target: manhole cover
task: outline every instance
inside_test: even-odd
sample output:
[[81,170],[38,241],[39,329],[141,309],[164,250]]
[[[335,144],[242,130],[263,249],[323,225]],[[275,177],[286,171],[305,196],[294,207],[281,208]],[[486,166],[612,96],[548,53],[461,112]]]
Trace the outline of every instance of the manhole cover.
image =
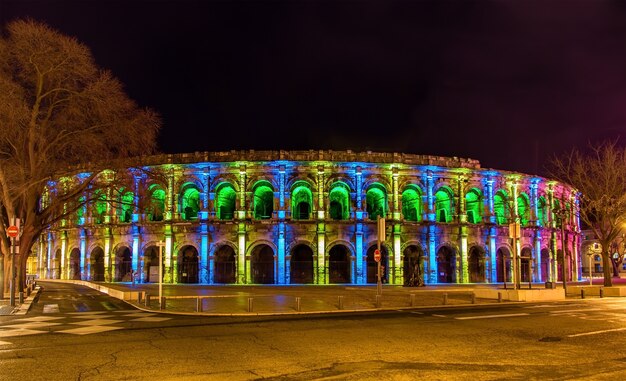
[[561,341],[561,338],[559,337],[544,337],[538,340],[541,342],[554,342]]

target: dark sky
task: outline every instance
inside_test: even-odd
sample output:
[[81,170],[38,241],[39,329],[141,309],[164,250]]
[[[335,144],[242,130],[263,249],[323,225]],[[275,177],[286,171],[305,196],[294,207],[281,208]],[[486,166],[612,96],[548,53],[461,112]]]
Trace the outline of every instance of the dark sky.
[[165,125],[159,140],[163,152],[183,152],[240,149],[297,149],[370,150],[478,158],[484,167],[545,175],[544,163],[554,154],[606,138],[626,141],[626,55],[626,1],[546,1],[542,0],[506,1],[298,1],[146,1],[64,1],[0,0],[0,21],[3,25],[17,17],[31,17],[75,37],[91,48],[98,65],[109,70],[124,83],[130,98],[161,113]]

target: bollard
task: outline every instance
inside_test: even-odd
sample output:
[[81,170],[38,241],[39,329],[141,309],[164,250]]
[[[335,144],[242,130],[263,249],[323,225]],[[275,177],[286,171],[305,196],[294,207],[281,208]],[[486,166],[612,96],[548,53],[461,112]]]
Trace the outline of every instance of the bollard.
[[410,294],[410,306],[413,307],[415,306],[415,294]]
[[343,308],[343,296],[338,296],[338,308],[339,310],[343,310],[344,306]]
[[149,293],[146,293],[145,295],[144,302],[146,307],[150,307],[150,297],[151,297]]
[[248,303],[247,312],[253,312],[253,298],[251,297],[248,298]]
[[202,299],[199,297],[197,297],[196,306],[196,312],[202,312],[203,307],[202,304]]
[[498,292],[498,301],[499,303],[502,302],[502,293],[500,292]]
[[583,289],[581,289],[581,299],[585,299],[585,290]]
[[21,291],[19,293],[19,303],[23,303],[24,301],[24,293],[25,292]]
[[604,297],[603,287],[601,287],[599,291],[600,293],[599,295],[601,299],[602,298]]
[[472,292],[471,297],[471,304],[475,304],[476,302],[476,297],[475,293]]
[[300,297],[296,297],[295,299],[296,303],[296,311],[299,312],[301,311],[301,299]]
[[166,298],[164,295],[161,299],[160,306],[159,304],[160,310],[164,310],[166,307]]
[[137,295],[137,302],[139,305],[142,301],[142,293],[144,292],[138,292]]
[[380,308],[381,306],[381,296],[382,295],[378,294],[376,296],[376,308]]
[[443,293],[443,305],[446,305],[448,301],[448,295],[447,293]]

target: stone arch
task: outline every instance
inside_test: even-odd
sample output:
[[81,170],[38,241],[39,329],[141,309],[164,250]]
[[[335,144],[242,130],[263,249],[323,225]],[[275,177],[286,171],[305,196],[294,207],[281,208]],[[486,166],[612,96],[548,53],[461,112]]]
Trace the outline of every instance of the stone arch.
[[425,255],[421,246],[413,242],[412,244],[406,245],[403,250],[403,270],[404,277],[403,284],[406,286],[422,286],[425,284],[424,277],[425,262]]
[[526,193],[522,192],[518,194],[517,201],[517,215],[522,226],[528,226],[530,219],[530,198]]
[[348,220],[350,217],[351,206],[350,199],[350,189],[347,184],[342,181],[337,181],[330,185],[329,198],[329,215],[332,220]]
[[537,203],[537,225],[540,226],[546,226],[548,220],[547,217],[547,211],[548,211],[546,199],[544,195],[543,195],[538,198]]
[[292,184],[290,193],[291,195],[291,211],[292,219],[297,220],[310,220],[313,209],[313,194],[311,184],[304,180],[298,180]]
[[541,257],[540,260],[541,277],[540,281],[545,282],[550,281],[551,265],[551,255],[550,257],[551,251],[545,247],[540,250]]
[[143,253],[143,278],[145,282],[159,282],[158,278],[159,254],[161,250],[158,246],[153,243],[151,243],[144,248]]
[[438,283],[456,283],[457,281],[456,273],[457,267],[457,252],[452,246],[445,244],[447,245],[443,245],[438,249],[436,257],[437,263],[437,277]]
[[178,263],[178,283],[199,283],[200,261],[198,249],[194,245],[188,244],[182,246],[178,251],[177,259]]
[[[366,269],[367,267],[366,279],[367,283],[377,283],[378,263],[374,259],[374,252],[378,246],[375,244],[371,244],[368,249],[366,253]],[[386,244],[381,244],[381,258],[380,262],[381,266],[381,281],[384,285],[384,283],[388,283],[389,261],[389,249]]]
[[258,180],[252,188],[253,196],[252,194],[253,200],[252,199],[254,218],[257,219],[269,219],[273,217],[274,203],[274,188],[270,182],[266,180]]
[[80,261],[81,257],[81,253],[78,248],[74,248],[70,251],[69,260],[69,279],[76,280],[81,280],[81,265]]
[[454,194],[452,190],[449,186],[445,185],[438,188],[436,192],[434,193],[435,203],[436,221],[440,223],[449,223],[453,221],[454,209],[453,200]]
[[255,242],[254,246],[251,247],[250,252],[250,260],[251,280],[253,284],[275,284],[275,252],[274,248],[266,243]]
[[222,220],[231,220],[235,217],[237,194],[236,190],[232,183],[228,182],[220,182],[215,189],[215,197],[214,206],[217,219]]
[[130,274],[132,267],[132,255],[130,247],[123,244],[119,244],[115,250],[114,265],[114,277],[113,281],[118,282],[131,281]]
[[532,266],[534,259],[532,253],[533,253],[532,248],[528,246],[521,247],[520,258],[520,282],[532,282]]
[[231,284],[236,283],[237,265],[237,255],[236,246],[229,242],[219,242],[216,246],[213,252],[214,264],[213,283],[220,284]]
[[57,248],[54,252],[54,254],[52,262],[53,264],[51,278],[54,279],[61,279],[62,271],[61,262],[62,252],[60,248]]
[[466,210],[467,222],[471,224],[477,224],[482,223],[483,201],[483,196],[481,190],[477,188],[472,188],[465,194]]
[[402,215],[405,221],[420,222],[422,218],[423,208],[422,202],[422,198],[423,194],[421,189],[417,186],[412,184],[408,184],[404,189],[401,196],[402,204]]
[[493,210],[496,220],[496,224],[500,225],[504,225],[508,223],[510,215],[509,196],[505,189],[500,189],[494,194],[493,199]]
[[327,247],[328,257],[329,283],[333,284],[344,283],[351,283],[352,281],[351,277],[352,269],[353,249],[350,243],[345,241],[338,241],[333,242]]
[[179,208],[182,219],[188,221],[198,219],[198,214],[201,208],[201,187],[193,181],[187,181],[180,187],[179,200]]
[[471,246],[468,252],[468,267],[469,283],[482,283],[486,282],[487,257],[485,249],[481,246],[475,245],[476,246]]
[[91,249],[90,255],[90,279],[93,281],[99,281],[101,282],[105,280],[105,264],[104,257],[105,255],[103,250],[100,246],[96,246]]
[[314,277],[314,251],[310,246],[304,243],[300,243],[291,248],[290,253],[290,279],[292,284],[309,284],[313,283]]
[[497,249],[496,254],[496,282],[512,282],[511,265],[511,261],[512,255],[509,247],[505,246],[502,246]]
[[148,221],[155,222],[163,221],[165,212],[166,204],[166,188],[160,184],[155,183],[148,186],[148,195],[149,199],[147,207],[147,217]]
[[370,220],[377,220],[378,215],[379,217],[386,218],[387,213],[388,209],[387,198],[387,189],[380,183],[376,182],[370,184],[366,192],[366,209]]

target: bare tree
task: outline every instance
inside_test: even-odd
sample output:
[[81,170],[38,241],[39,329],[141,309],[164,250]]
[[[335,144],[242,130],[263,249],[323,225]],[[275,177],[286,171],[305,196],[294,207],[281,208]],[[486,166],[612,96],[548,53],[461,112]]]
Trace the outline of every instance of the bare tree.
[[[6,237],[6,229],[13,217],[21,218],[20,254],[16,258],[16,263],[4,268],[4,281],[0,283],[0,289],[7,285],[9,267],[16,265],[21,278],[19,282],[23,288],[27,254],[42,231],[73,213],[91,200],[83,194],[94,195],[97,188],[112,185],[115,175],[115,166],[130,158],[156,151],[156,137],[161,125],[159,116],[153,111],[139,108],[124,92],[122,84],[108,72],[97,67],[89,49],[74,38],[63,35],[44,24],[31,20],[17,20],[8,24],[6,34],[0,37],[0,250],[3,255],[0,266],[8,256],[11,241]],[[53,180],[58,181],[54,189],[47,184]]]
[[570,184],[581,193],[580,210],[580,218],[584,225],[592,230],[602,247],[602,258],[604,281],[604,286],[612,286],[613,266],[611,258],[611,248],[621,235],[626,217],[626,148],[619,147],[616,141],[609,141],[596,144],[590,144],[588,154],[575,149],[562,157],[557,157],[552,160],[551,176],[563,182]]

